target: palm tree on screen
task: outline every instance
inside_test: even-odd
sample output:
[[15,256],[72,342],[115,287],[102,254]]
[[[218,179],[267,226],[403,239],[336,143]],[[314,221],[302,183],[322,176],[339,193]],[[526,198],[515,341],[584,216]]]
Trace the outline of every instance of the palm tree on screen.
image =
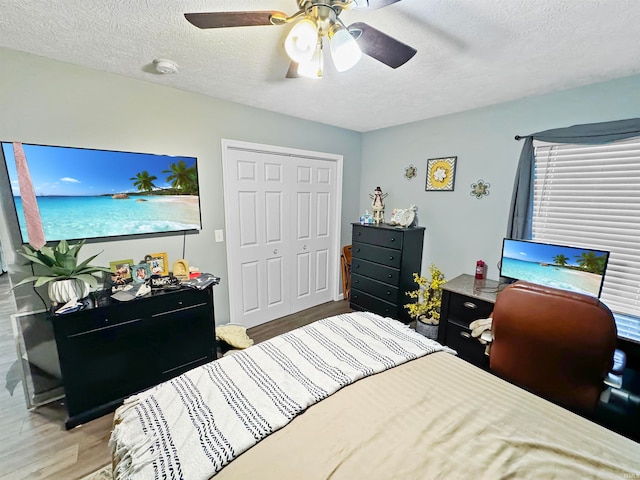
[[137,173],[135,177],[131,177],[130,180],[134,180],[133,184],[139,191],[146,192],[152,191],[156,187],[152,181],[157,180],[157,177],[148,173],[145,169],[143,172]]
[[554,264],[561,266],[565,266],[569,260],[569,258],[562,254],[560,254],[553,257]]
[[197,194],[198,190],[197,175],[195,167],[187,167],[185,161],[181,160],[179,162],[170,164],[169,169],[161,171],[169,174],[165,180],[171,183],[172,187],[181,191],[186,194]]
[[605,257],[597,254],[596,252],[583,252],[578,256],[576,256],[576,259],[581,268],[582,268],[586,271],[593,273],[603,274],[605,266]]

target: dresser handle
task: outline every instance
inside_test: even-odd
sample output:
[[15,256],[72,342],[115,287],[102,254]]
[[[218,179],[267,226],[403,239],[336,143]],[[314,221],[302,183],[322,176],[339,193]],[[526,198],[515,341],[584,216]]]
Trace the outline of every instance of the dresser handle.
[[393,275],[392,274],[388,274],[388,278],[392,278]]
[[477,307],[477,305],[472,302],[465,302],[463,303],[464,307],[465,307],[469,309],[476,309]]
[[391,292],[389,291],[387,291],[387,295],[391,295]]
[[360,252],[360,248],[358,248],[357,247],[356,252]]
[[470,339],[471,337],[471,335],[467,332],[460,332],[460,336],[464,338]]
[[391,239],[391,242],[394,242],[395,240],[395,239],[393,236]]
[[359,283],[359,280],[356,279],[354,282],[355,283]]
[[358,232],[356,233],[358,237],[359,236],[361,235],[361,232]]
[[395,257],[391,256],[390,255],[389,260],[393,260],[394,258]]
[[355,268],[359,268],[360,266],[360,264],[355,264]]

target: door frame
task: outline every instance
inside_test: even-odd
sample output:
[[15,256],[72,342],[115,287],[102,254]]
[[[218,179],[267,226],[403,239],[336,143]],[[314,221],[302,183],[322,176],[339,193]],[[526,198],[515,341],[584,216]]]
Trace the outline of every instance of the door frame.
[[[335,234],[332,244],[332,248],[335,253],[330,264],[330,277],[334,279],[334,285],[332,297],[333,301],[342,300],[340,277],[341,273],[340,260],[341,223],[343,186],[343,155],[299,149],[294,148],[227,139],[223,138],[221,142],[222,155],[223,193],[225,230],[228,230],[227,226],[231,217],[234,213],[229,210],[233,204],[230,198],[231,193],[227,187],[226,179],[229,174],[228,156],[227,152],[231,150],[245,150],[257,153],[283,155],[281,156],[308,158],[312,159],[335,162],[336,166],[336,196],[334,204],[333,219],[333,226]],[[226,247],[227,263],[227,274],[229,278],[229,299],[230,321],[236,318],[238,306],[232,301],[231,286],[236,274],[230,260],[234,255],[227,235]]]

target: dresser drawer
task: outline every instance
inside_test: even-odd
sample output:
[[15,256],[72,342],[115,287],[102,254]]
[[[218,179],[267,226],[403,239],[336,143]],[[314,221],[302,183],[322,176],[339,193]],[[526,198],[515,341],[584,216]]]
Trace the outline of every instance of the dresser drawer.
[[351,270],[352,274],[357,274],[375,279],[390,285],[397,286],[399,285],[400,275],[400,269],[389,267],[370,262],[362,259],[353,258]]
[[354,225],[353,234],[353,242],[358,242],[371,244],[401,250],[403,242],[403,233],[399,231],[373,228],[365,226],[360,226]]
[[472,321],[483,318],[488,318],[492,312],[494,304],[463,295],[451,293],[448,308],[448,321],[467,328]]
[[372,296],[364,292],[352,288],[351,295],[351,305],[352,309],[369,311],[383,316],[398,319],[399,318],[399,307],[396,305]]
[[392,286],[357,274],[352,274],[352,288],[365,292],[388,302],[396,304],[398,296],[398,288]]
[[397,250],[360,243],[354,243],[352,247],[352,255],[354,259],[362,259],[396,268],[399,268],[401,264],[402,252]]

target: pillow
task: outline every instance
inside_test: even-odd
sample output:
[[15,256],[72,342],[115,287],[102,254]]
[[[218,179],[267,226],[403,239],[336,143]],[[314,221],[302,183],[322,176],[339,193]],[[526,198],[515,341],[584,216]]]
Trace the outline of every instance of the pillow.
[[254,343],[252,339],[246,334],[246,327],[238,325],[227,325],[216,326],[216,338],[225,342],[231,346],[236,348],[243,349],[253,345]]

